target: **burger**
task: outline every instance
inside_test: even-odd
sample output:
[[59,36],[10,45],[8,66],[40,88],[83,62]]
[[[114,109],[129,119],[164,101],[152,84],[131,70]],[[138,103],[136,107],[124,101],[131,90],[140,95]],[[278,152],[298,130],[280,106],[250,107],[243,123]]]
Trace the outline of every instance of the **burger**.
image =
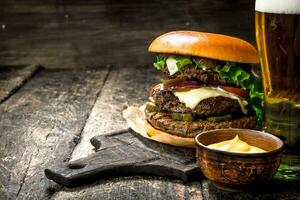
[[194,137],[201,132],[214,129],[231,128],[254,128],[259,126],[262,118],[262,105],[261,78],[259,78],[253,69],[259,62],[258,54],[255,48],[250,44],[242,39],[218,34],[190,31],[174,31],[162,35],[156,38],[150,45],[149,52],[158,53],[154,66],[158,70],[162,73],[162,83],[154,85],[149,89],[149,100],[144,111],[146,118],[146,132],[150,137],[159,135],[160,138],[175,146],[194,146]]

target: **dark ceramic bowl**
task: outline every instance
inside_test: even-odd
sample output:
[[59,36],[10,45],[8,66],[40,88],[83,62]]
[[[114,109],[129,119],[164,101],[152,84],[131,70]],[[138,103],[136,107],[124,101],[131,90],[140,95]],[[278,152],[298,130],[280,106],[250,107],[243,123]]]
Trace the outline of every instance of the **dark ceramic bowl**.
[[[235,188],[251,185],[265,181],[270,180],[276,172],[280,164],[284,144],[280,139],[268,133],[253,130],[243,129],[218,129],[220,130],[215,130],[204,132],[196,136],[197,156],[197,162],[202,172],[207,178],[223,188]],[[207,145],[227,140],[233,139],[237,134],[241,140],[242,140],[253,146],[259,147],[267,152],[260,153],[239,153],[229,152],[208,148]]]

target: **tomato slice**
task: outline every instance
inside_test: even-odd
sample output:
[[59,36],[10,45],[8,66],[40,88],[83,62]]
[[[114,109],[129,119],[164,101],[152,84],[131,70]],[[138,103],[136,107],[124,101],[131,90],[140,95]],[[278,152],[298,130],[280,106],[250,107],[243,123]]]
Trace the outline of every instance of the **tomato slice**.
[[222,88],[226,91],[240,96],[246,99],[248,96],[249,92],[246,90],[241,89],[239,88],[227,86],[223,86]]

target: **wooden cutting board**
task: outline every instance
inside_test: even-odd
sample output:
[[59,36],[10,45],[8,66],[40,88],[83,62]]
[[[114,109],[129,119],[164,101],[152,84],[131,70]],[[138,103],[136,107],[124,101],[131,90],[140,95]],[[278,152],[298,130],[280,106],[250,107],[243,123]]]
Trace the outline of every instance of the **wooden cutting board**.
[[199,178],[201,175],[199,168],[197,167],[195,155],[195,149],[189,148],[175,147],[149,140],[143,137],[131,130],[122,130],[122,131],[111,133],[110,134],[97,136],[91,139],[91,143],[95,147],[96,151],[95,153],[87,157],[74,161],[68,163],[64,163],[51,169],[45,169],[45,174],[47,178],[68,187],[72,187],[80,185],[104,178],[128,175],[153,175],[180,179],[186,182]]

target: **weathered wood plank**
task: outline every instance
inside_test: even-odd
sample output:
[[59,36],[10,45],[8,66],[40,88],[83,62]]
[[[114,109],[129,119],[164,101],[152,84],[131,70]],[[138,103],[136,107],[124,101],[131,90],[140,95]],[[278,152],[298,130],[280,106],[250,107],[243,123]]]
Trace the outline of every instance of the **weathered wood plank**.
[[124,106],[136,104],[142,105],[147,100],[148,96],[147,89],[153,84],[159,82],[160,73],[151,66],[140,66],[124,67],[114,68],[109,75],[105,85],[93,108],[86,125],[83,130],[81,142],[76,147],[72,155],[71,160],[75,160],[93,153],[93,147],[90,142],[91,138],[98,135],[120,130],[128,128],[127,127],[126,123],[121,114]]
[[138,1],[134,0],[120,1],[112,0],[68,1],[64,0],[40,2],[36,0],[27,0],[16,3],[10,0],[0,0],[0,57],[1,63],[11,65],[37,63],[47,67],[78,67],[92,65],[103,65],[108,64],[124,66],[149,64],[153,57],[147,53],[148,45],[154,37],[171,30],[186,29],[210,32],[217,32],[241,37],[254,43],[254,2],[250,0],[237,1],[225,0],[204,1],[192,0],[188,2],[184,0],[142,0]]
[[[154,83],[159,83],[160,73],[151,66],[130,66],[132,67],[115,68],[111,71],[99,97],[96,102],[85,127],[83,131],[81,142],[76,147],[72,155],[72,160],[77,159],[89,154],[93,153],[93,147],[90,143],[90,138],[96,135],[103,134],[122,129],[127,128],[126,121],[122,118],[121,113],[124,104],[139,104],[143,103],[147,100],[148,96],[146,89]],[[201,192],[201,187],[199,183],[192,183],[186,187],[183,182],[169,179],[152,178],[148,176],[142,177],[132,177],[112,179],[98,182],[90,186],[86,186],[73,189],[64,189],[56,192],[53,198],[58,200],[76,198],[82,199],[86,198],[95,199],[171,199],[202,199]]]
[[156,177],[146,176],[141,177],[139,176],[132,177],[126,177],[109,179],[100,181],[91,185],[88,185],[83,187],[70,189],[71,188],[65,188],[59,192],[54,194],[51,199],[56,200],[61,200],[76,199],[80,200],[87,199],[96,199],[115,200],[119,199],[126,200],[136,200],[147,199],[164,200],[168,199],[177,200],[202,200],[203,198],[201,192],[201,184],[197,182],[190,183],[186,185],[181,181],[175,180]]
[[203,180],[202,181],[202,193],[205,200],[216,200],[220,199],[225,200],[252,200],[271,199],[269,200],[278,199],[285,200],[296,199],[300,199],[299,193],[300,194],[299,182],[290,182],[278,181],[274,181],[270,183],[258,186],[256,191],[238,193],[240,192],[230,192],[218,189],[209,181],[205,179]]
[[79,138],[87,118],[106,77],[108,72],[108,68],[103,68],[98,70],[43,70],[39,72],[21,88],[7,101],[0,105],[0,127],[1,131],[0,138],[0,181],[1,185],[0,196],[4,198],[7,197],[13,199],[44,199],[52,192],[48,188],[52,183],[46,179],[43,172],[44,168],[63,162],[68,160],[70,155]]
[[40,67],[35,65],[31,65],[29,66],[0,66],[0,103],[7,99],[10,95],[24,84],[39,68]]

